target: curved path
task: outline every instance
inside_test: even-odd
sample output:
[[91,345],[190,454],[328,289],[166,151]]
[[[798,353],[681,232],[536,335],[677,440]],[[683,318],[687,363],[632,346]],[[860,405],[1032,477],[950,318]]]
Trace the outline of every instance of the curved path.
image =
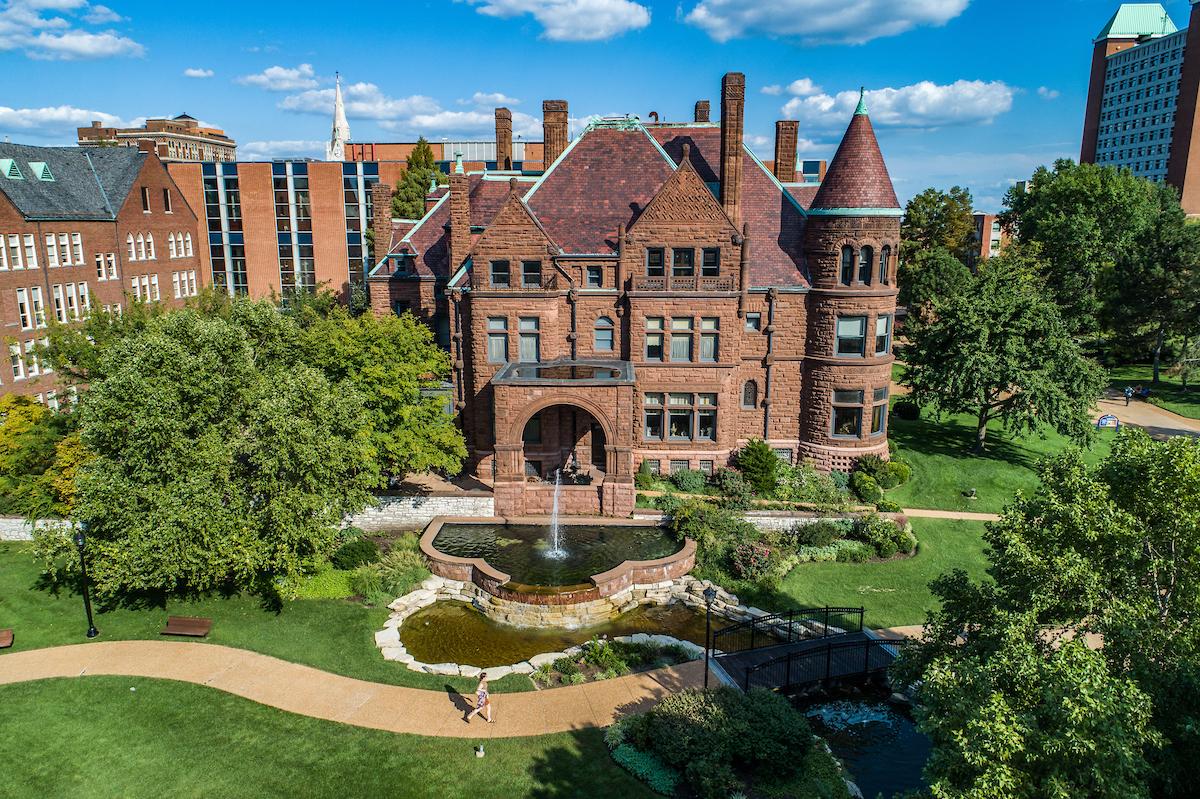
[[450,688],[443,692],[366,682],[248,651],[213,644],[157,641],[114,641],[46,648],[0,655],[0,685],[47,678],[113,675],[168,679],[208,686],[293,713],[364,727],[426,736],[480,739],[539,735],[609,725],[618,715],[645,710],[670,693],[702,685],[704,668],[702,661],[614,679],[541,691],[493,695],[494,725],[477,717],[469,725],[462,720],[473,702]]

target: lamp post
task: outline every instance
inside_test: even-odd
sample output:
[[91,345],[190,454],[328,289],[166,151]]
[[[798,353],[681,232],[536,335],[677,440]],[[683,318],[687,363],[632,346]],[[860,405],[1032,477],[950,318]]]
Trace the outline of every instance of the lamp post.
[[84,552],[86,541],[86,522],[80,522],[74,535],[74,542],[79,551],[81,567],[83,599],[88,622],[88,629],[86,635],[89,639],[97,637],[99,633],[94,624],[92,608],[90,600],[88,581],[88,575]]
[[707,691],[709,686],[709,662],[711,646],[711,612],[713,603],[717,595],[717,591],[711,585],[703,591],[703,595],[706,606],[706,632],[705,655],[704,690]]

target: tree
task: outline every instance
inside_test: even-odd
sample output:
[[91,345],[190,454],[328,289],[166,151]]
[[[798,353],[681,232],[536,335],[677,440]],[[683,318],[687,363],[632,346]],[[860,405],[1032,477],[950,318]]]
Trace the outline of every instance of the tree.
[[777,488],[781,461],[768,444],[761,439],[751,439],[736,455],[735,461],[738,468],[760,497],[770,497]]
[[1083,354],[1067,329],[1055,304],[1044,297],[1033,274],[1038,264],[1017,247],[987,260],[965,291],[933,302],[931,318],[911,325],[904,378],[914,401],[946,413],[969,413],[977,418],[976,452],[985,448],[988,423],[997,419],[1013,434],[1033,433],[1048,424],[1063,434],[1083,442],[1091,434],[1090,409],[1105,384],[1103,372]]
[[70,430],[71,424],[68,415],[55,413],[29,396],[14,394],[0,395],[0,513],[34,516],[39,509],[54,513],[55,497],[48,489],[46,474],[53,475],[57,447]]
[[[362,399],[352,388],[335,388],[320,371],[276,350],[265,357],[245,327],[189,309],[158,317],[101,352],[97,372],[103,376],[80,396],[81,440],[94,457],[81,467],[76,482],[75,517],[89,524],[88,565],[98,596],[110,598],[131,592],[206,591],[231,584],[270,593],[275,580],[291,577],[330,550],[340,519],[369,502],[368,490],[380,483]],[[295,323],[276,312],[272,332],[261,326],[259,343],[296,340]],[[59,534],[45,533],[39,549],[51,559],[70,547]],[[266,318],[262,303],[245,303],[244,312]]]
[[1099,286],[1102,276],[1130,254],[1139,236],[1160,211],[1153,183],[1135,176],[1129,169],[1075,163],[1066,158],[1055,162],[1053,171],[1039,166],[1024,192],[1011,188],[1005,197],[1006,209],[1001,215],[1002,224],[1014,231],[1021,244],[1037,244],[1044,259],[1038,265],[1051,299],[1060,306],[1069,331],[1073,334],[1097,333],[1102,302]]
[[967,189],[955,185],[947,193],[931,187],[914,196],[907,204],[901,226],[902,255],[906,260],[920,253],[941,248],[965,263],[972,248],[975,231],[972,197]]
[[972,272],[956,257],[944,248],[937,247],[932,249],[916,251],[905,258],[900,267],[899,279],[900,291],[898,301],[909,309],[910,313],[921,317],[935,300],[944,300],[965,290],[973,280]]
[[1129,248],[1118,256],[1115,267],[1107,276],[1104,294],[1107,325],[1118,339],[1134,347],[1142,340],[1148,339],[1154,367],[1154,383],[1159,382],[1162,351],[1168,336],[1191,336],[1200,328],[1200,227],[1188,224],[1174,187],[1165,184],[1154,184],[1155,213],[1147,225],[1138,232]]
[[407,159],[406,169],[393,194],[392,206],[394,215],[400,218],[411,219],[419,219],[425,215],[425,198],[432,185],[447,183],[447,177],[437,168],[432,149],[427,141],[422,135]]

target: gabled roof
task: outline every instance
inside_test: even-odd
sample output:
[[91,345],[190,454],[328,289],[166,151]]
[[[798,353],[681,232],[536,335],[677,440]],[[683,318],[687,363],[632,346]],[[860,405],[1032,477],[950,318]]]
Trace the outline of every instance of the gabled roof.
[[1143,36],[1160,36],[1175,33],[1178,29],[1161,3],[1127,3],[1121,5],[1095,39],[1096,42],[1114,38],[1139,38]]
[[[807,285],[803,257],[804,212],[802,208],[774,178],[748,149],[743,148],[743,180],[741,206],[743,221],[750,226],[750,247],[751,283],[754,287]],[[689,158],[699,175],[716,195],[718,194],[721,133],[719,127],[709,124],[692,125],[649,126],[649,133],[661,143],[668,155],[677,162],[682,160],[684,144],[690,145]]]
[[[0,158],[15,160],[24,176],[23,180],[12,180],[0,176],[0,189],[27,220],[114,220],[127,198],[147,157],[137,149],[124,147],[102,148],[58,147],[38,147],[0,142]],[[29,162],[45,163],[54,179],[50,181],[38,180]]]
[[617,227],[633,223],[674,170],[674,165],[639,124],[630,124],[591,127],[575,140],[553,166],[526,195],[528,205],[550,235],[568,254],[614,254],[617,248]]
[[680,162],[674,173],[662,186],[630,228],[636,230],[638,223],[656,221],[683,221],[697,223],[722,223],[737,232],[736,226],[699,174],[692,160],[689,156]]
[[809,211],[850,209],[873,210],[899,209],[899,203],[864,104],[862,100],[852,119],[810,207]]

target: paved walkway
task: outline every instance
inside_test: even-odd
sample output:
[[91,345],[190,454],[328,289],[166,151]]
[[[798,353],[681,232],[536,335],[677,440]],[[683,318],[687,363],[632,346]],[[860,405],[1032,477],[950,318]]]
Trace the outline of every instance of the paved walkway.
[[1093,421],[1106,414],[1113,414],[1124,424],[1130,424],[1144,429],[1153,437],[1160,438],[1181,435],[1200,436],[1200,421],[1184,417],[1145,401],[1134,400],[1127,407],[1121,392],[1111,388],[1104,398],[1098,401]]
[[979,521],[996,521],[1000,518],[998,514],[933,509],[903,508],[902,513],[909,517]]
[[481,739],[539,735],[609,725],[619,715],[648,709],[668,694],[703,684],[703,661],[693,661],[675,667],[608,680],[541,691],[493,695],[494,725],[477,717],[469,725],[462,720],[472,702],[453,690],[435,691],[365,682],[241,649],[202,643],[154,641],[112,641],[39,649],[0,655],[0,685],[47,678],[113,675],[169,679],[207,686],[293,713],[369,728],[427,736]]

